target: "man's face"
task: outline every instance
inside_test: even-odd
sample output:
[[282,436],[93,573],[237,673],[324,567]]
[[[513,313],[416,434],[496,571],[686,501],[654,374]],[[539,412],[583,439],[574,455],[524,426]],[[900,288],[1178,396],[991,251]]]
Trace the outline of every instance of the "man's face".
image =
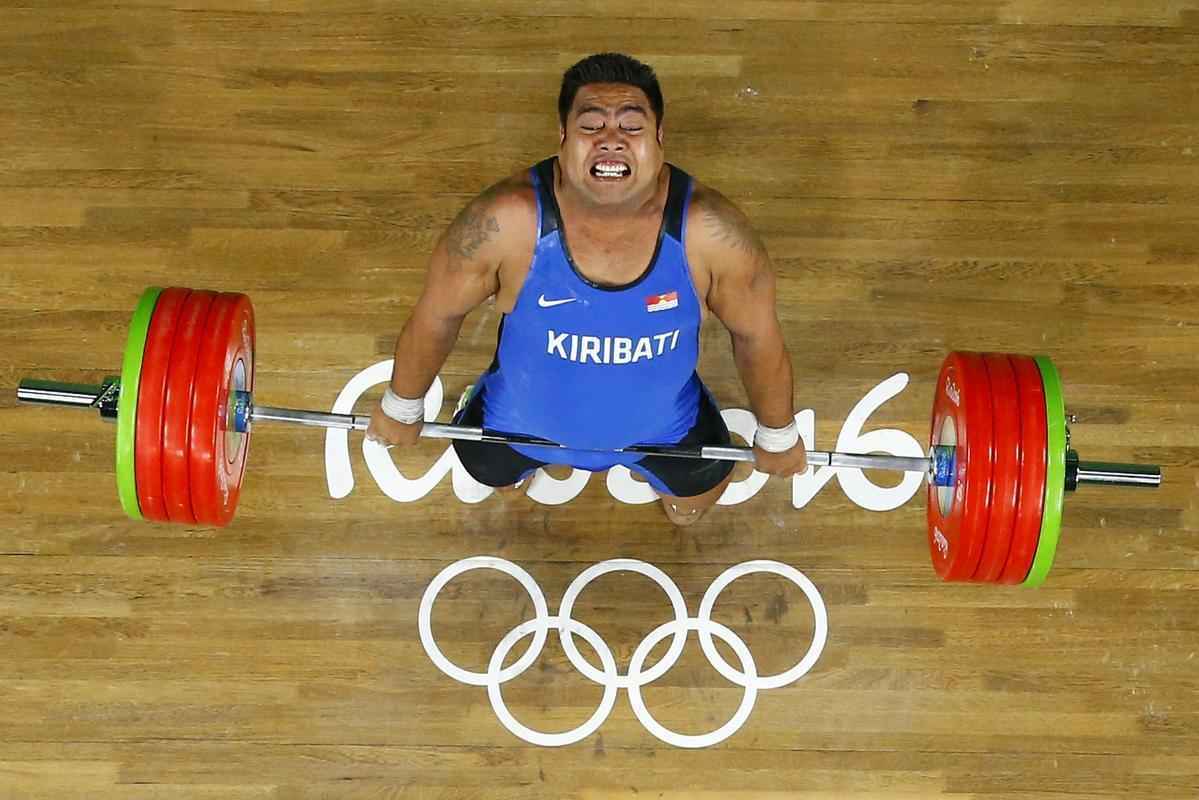
[[616,205],[641,198],[653,191],[663,160],[661,133],[646,94],[636,87],[614,83],[586,84],[579,89],[560,135],[559,165],[565,182],[595,204]]

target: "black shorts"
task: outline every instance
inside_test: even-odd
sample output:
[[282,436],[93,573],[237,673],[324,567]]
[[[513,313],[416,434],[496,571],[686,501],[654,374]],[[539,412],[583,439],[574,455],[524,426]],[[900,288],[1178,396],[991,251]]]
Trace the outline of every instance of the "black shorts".
[[[631,470],[642,473],[659,492],[665,487],[668,494],[678,497],[693,497],[709,491],[724,481],[734,468],[734,462],[709,459],[695,459],[650,455],[628,466]],[[476,481],[491,487],[509,486],[526,478],[538,468],[552,463],[531,458],[506,445],[453,439],[452,444],[464,468]],[[730,434],[708,390],[701,386],[699,407],[695,424],[678,444],[686,446],[730,446]],[[453,419],[454,424],[476,427],[483,427],[483,389],[478,389]]]

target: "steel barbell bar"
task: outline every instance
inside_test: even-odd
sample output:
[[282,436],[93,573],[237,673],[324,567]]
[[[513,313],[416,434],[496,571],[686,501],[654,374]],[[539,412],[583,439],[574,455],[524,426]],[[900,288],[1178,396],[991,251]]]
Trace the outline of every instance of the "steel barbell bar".
[[[478,427],[433,423],[423,423],[421,438],[451,439],[585,452],[630,453],[681,458],[754,462],[753,448],[729,446],[680,447],[676,445],[643,445],[611,450],[593,451],[570,447],[536,437],[501,433]],[[937,445],[925,458],[807,450],[808,465],[922,473],[937,486],[953,485],[954,447]],[[339,414],[254,404],[251,392],[236,391],[231,394],[228,429],[246,433],[253,423],[272,422],[296,424],[313,427],[366,431],[370,416]],[[110,378],[100,385],[80,384],[28,379],[20,381],[16,398],[23,403],[97,409],[103,419],[114,419],[120,390],[120,379]],[[1080,461],[1072,449],[1067,459],[1067,489],[1072,490],[1081,484],[1157,487],[1162,482],[1159,466]]]

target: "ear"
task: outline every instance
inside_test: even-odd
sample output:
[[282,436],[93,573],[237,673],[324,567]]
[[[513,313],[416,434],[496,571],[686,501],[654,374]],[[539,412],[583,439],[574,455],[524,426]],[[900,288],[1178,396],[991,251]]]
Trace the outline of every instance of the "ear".
[[657,140],[660,146],[663,146],[664,128],[660,123],[657,129]]
[[564,143],[565,137],[565,130],[564,126],[560,125],[559,130],[559,137],[560,139],[559,144],[560,148]]

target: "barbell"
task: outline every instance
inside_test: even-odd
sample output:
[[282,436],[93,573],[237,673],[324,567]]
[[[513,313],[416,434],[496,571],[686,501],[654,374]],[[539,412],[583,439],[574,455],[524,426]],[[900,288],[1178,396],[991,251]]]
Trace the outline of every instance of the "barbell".
[[[93,386],[23,378],[16,393],[20,402],[97,409],[103,419],[116,422],[116,478],[121,505],[129,518],[223,527],[232,521],[239,498],[254,423],[284,422],[365,431],[370,417],[264,406],[254,403],[254,311],[247,295],[181,288],[145,289],[133,313],[119,374]],[[928,457],[808,451],[809,465],[916,472],[927,476],[928,541],[936,573],[945,580],[1040,585],[1052,567],[1060,535],[1064,494],[1083,484],[1159,486],[1162,474],[1157,466],[1080,461],[1072,449],[1060,375],[1049,357],[956,351],[947,354],[937,379]],[[564,445],[534,437],[465,426],[424,423],[420,436],[563,449]],[[747,447],[637,445],[610,452],[753,462],[753,450]]]

